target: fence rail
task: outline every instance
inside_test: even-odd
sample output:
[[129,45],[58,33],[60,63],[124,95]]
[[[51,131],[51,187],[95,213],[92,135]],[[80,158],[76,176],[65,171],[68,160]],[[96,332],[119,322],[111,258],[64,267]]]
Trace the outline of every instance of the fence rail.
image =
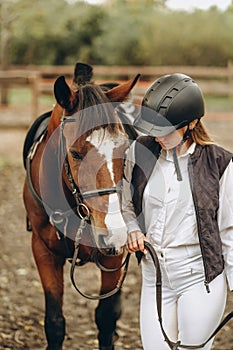
[[[233,76],[233,63],[229,60],[227,67],[201,66],[109,66],[93,65],[94,75],[98,77],[107,76],[114,76],[118,78],[124,76],[132,76],[140,72],[144,77],[151,77],[158,76],[171,73],[180,72],[193,76],[203,78],[218,78],[227,77],[229,73]],[[54,77],[60,75],[73,76],[74,66],[46,66],[30,65],[28,66],[12,66],[11,70],[35,71],[40,73],[44,77]]]
[[[94,80],[98,83],[109,81],[124,81],[131,78],[140,72],[141,78],[139,83],[134,89],[134,94],[137,98],[141,98],[152,81],[161,75],[181,72],[190,76],[195,79],[203,90],[204,94],[233,96],[233,62],[229,61],[228,65],[224,67],[183,66],[155,66],[157,67],[148,66],[93,66]],[[6,71],[0,71],[0,88],[5,90],[17,86],[28,86],[31,90],[31,101],[32,119],[38,115],[39,97],[43,94],[53,94],[54,79],[60,75],[64,75],[68,81],[72,79],[74,68],[73,66],[39,66],[32,65],[28,66],[12,66]]]

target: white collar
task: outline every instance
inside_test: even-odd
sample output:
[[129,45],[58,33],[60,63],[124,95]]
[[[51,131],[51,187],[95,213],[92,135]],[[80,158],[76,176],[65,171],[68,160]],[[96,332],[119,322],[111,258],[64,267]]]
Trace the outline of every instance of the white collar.
[[[196,144],[194,141],[190,146],[186,151],[186,152],[178,156],[178,158],[184,158],[190,155],[191,154],[193,154],[195,150]],[[162,150],[161,154],[165,160],[172,161],[173,163],[173,155],[172,150]]]

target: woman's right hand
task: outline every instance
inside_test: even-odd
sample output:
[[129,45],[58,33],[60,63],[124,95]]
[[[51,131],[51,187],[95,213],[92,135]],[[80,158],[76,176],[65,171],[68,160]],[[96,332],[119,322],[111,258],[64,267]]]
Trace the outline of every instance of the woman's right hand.
[[144,253],[145,255],[147,252],[147,251],[144,246],[144,242],[146,239],[145,235],[139,230],[135,231],[133,231],[128,234],[128,240],[126,246],[127,249],[129,253],[133,253],[137,251],[140,251]]

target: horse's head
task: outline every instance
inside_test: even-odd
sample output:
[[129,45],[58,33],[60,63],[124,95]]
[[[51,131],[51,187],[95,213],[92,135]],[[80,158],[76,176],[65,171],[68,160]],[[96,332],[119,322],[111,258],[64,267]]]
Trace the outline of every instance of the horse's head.
[[138,77],[105,92],[97,85],[85,80],[78,83],[77,90],[71,89],[66,82],[64,77],[60,77],[55,81],[54,91],[57,104],[54,109],[49,127],[49,133],[59,122],[60,134],[60,146],[65,164],[62,175],[65,189],[69,197],[74,191],[80,201],[86,206],[81,208],[85,214],[90,214],[95,245],[106,252],[115,251],[125,245],[127,236],[126,229],[120,210],[120,188],[123,175],[124,157],[125,151],[128,146],[128,138],[117,115],[114,110],[115,104],[125,100],[139,77]]

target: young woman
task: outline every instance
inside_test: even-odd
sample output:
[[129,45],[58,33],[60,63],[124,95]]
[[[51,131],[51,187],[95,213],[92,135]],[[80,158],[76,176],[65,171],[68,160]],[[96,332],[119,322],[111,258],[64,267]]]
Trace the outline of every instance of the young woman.
[[[189,77],[183,74],[173,74],[164,76],[155,81],[147,92],[143,100],[140,116],[135,121],[135,128],[147,135],[139,137],[130,147],[127,156],[123,189],[123,213],[128,229],[128,239],[127,248],[130,253],[135,252],[142,265],[142,283],[140,317],[141,338],[144,350],[165,350],[169,349],[161,330],[156,309],[155,269],[151,258],[144,246],[144,241],[148,240],[154,248],[158,257],[162,274],[162,316],[164,329],[170,339],[175,342],[179,340],[182,344],[195,345],[205,342],[220,322],[224,312],[227,292],[226,276],[231,290],[233,290],[233,169],[232,154],[214,143],[205,129],[201,120],[204,114],[204,104],[202,92],[197,84]],[[213,339],[203,349],[210,350]]]

